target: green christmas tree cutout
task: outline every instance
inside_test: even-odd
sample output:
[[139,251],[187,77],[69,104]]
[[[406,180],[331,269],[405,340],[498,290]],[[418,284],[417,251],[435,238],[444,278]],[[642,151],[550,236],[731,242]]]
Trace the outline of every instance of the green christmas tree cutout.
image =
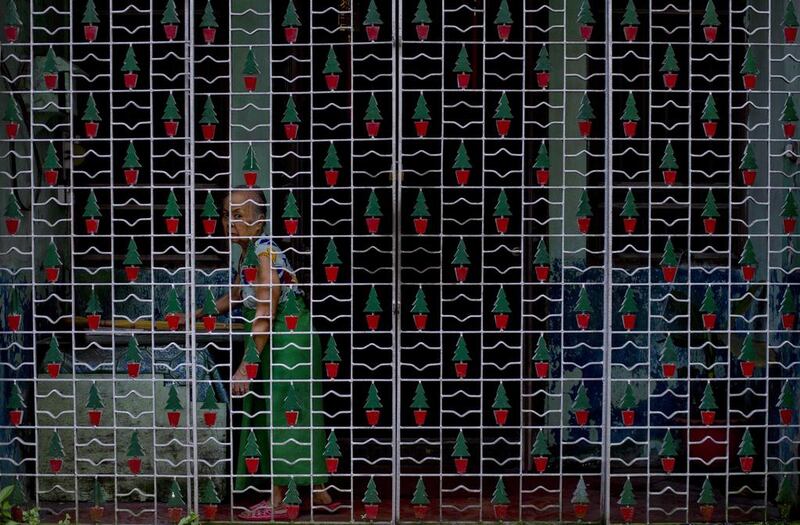
[[796,11],[794,4],[794,0],[788,0],[785,8],[782,23],[783,27],[799,27],[798,19]]
[[667,429],[666,433],[665,433],[659,453],[659,457],[674,457],[678,455],[678,448],[677,443],[669,429]]
[[324,457],[341,457],[342,455],[335,432],[332,429],[328,436],[323,453]]
[[748,237],[745,243],[743,251],[739,260],[739,265],[757,265],[758,262],[756,256],[751,239]]
[[589,503],[587,487],[584,480],[581,475],[571,498],[571,503],[576,504],[580,504],[585,505]]
[[748,46],[745,55],[740,71],[741,75],[759,75],[759,69],[757,65],[757,61],[752,50],[752,46]]
[[86,308],[86,312],[89,314],[93,314],[97,315],[102,313],[103,310],[94,286],[92,286]]
[[665,340],[665,342],[659,355],[661,363],[677,363],[678,358],[677,351],[672,338],[670,334],[668,334]]
[[129,443],[126,454],[127,458],[140,458],[144,456],[144,451],[140,443],[138,432],[136,429],[131,434]]
[[629,381],[626,385],[625,390],[622,397],[618,400],[618,407],[622,410],[631,410],[635,409],[638,404],[637,399],[633,390],[632,384]]
[[168,218],[176,218],[182,216],[177,200],[174,190],[170,189],[167,200],[167,204],[163,213],[163,217]]
[[181,508],[186,506],[182,493],[180,486],[177,481],[174,477],[169,491],[169,496],[167,502],[167,508]]
[[207,479],[200,492],[199,497],[199,503],[202,505],[218,505],[221,501],[217,493],[213,482],[211,479]]
[[283,503],[286,505],[301,505],[301,500],[297,486],[293,476],[291,476],[284,496]]
[[181,120],[181,116],[175,99],[171,91],[169,92],[167,100],[165,104],[165,108],[162,114],[161,119],[165,121],[174,121]]
[[796,492],[788,474],[784,474],[779,486],[775,501],[778,504],[782,518],[788,519],[791,509],[796,497]]
[[61,163],[59,160],[57,152],[54,145],[53,141],[50,141],[47,148],[43,165],[44,170],[53,170],[58,169],[62,167]]
[[362,502],[369,505],[376,505],[381,502],[373,476],[370,476],[367,485],[364,495],[362,499]]
[[493,313],[501,314],[504,313],[510,313],[511,309],[506,294],[502,285],[501,285],[498,291],[492,310]]
[[621,117],[621,120],[626,121],[639,121],[640,117],[632,91],[629,91],[626,101],[625,108]]
[[206,218],[215,218],[219,217],[219,213],[212,194],[211,191],[208,191],[202,208],[201,217]]
[[296,199],[292,191],[290,189],[290,193],[286,197],[281,217],[284,219],[296,219],[300,218],[300,213],[298,208]]
[[333,141],[331,141],[326,154],[323,165],[323,169],[328,170],[341,169],[342,167],[336,148]]
[[200,121],[198,123],[206,125],[213,124],[218,124],[218,120],[216,112],[211,95],[207,95],[203,108]]
[[793,410],[797,408],[797,405],[794,400],[794,394],[790,384],[789,380],[786,380],[783,385],[780,393],[778,402],[777,407],[783,409],[788,409]]
[[282,27],[299,27],[302,25],[297,12],[296,7],[293,0],[289,0],[284,16],[282,20]]
[[137,153],[133,141],[130,141],[128,146],[126,152],[123,163],[123,168],[128,169],[132,169],[141,168],[141,164]]
[[97,107],[96,102],[92,94],[90,92],[82,117],[82,121],[87,122],[99,122],[102,120]]
[[374,189],[372,189],[369,195],[366,209],[364,213],[364,217],[382,217],[383,215],[381,210],[380,203]]
[[451,263],[455,265],[469,265],[470,261],[463,238],[460,238],[458,243],[456,249],[454,256]]
[[789,289],[788,285],[781,300],[780,309],[780,314],[791,314],[795,313],[797,309],[794,297],[790,287]]
[[410,407],[416,410],[421,410],[428,409],[429,407],[425,390],[421,381],[416,386],[413,398]]
[[59,347],[58,341],[54,335],[50,339],[49,347],[43,359],[45,364],[62,364],[64,361],[64,356]]
[[126,363],[140,363],[142,360],[142,354],[135,335],[132,335],[129,340],[127,345],[126,352]]
[[211,0],[207,0],[203,13],[200,24],[200,28],[218,28],[218,22],[215,15],[212,4],[211,5]]
[[627,218],[637,217],[639,216],[634,195],[631,189],[628,189],[625,198],[623,207],[620,216]]
[[430,502],[426,489],[423,478],[420,476],[417,481],[413,495],[411,501],[411,505],[428,505]]
[[5,26],[21,27],[23,24],[18,12],[18,9],[15,0],[9,0],[6,4],[6,10],[3,18],[3,22]]
[[57,430],[54,429],[50,439],[48,451],[48,455],[49,459],[62,459],[65,457],[65,453],[62,441],[59,434]]
[[288,387],[286,396],[282,399],[283,409],[286,411],[299,411],[303,408],[298,398],[297,392],[294,386],[293,382],[290,382]]
[[635,296],[634,290],[629,285],[625,292],[622,304],[619,312],[623,314],[635,314],[639,311],[639,307],[636,301]]
[[411,313],[416,314],[425,314],[429,313],[429,310],[427,302],[424,291],[421,284],[416,293],[415,298],[412,304]]
[[700,494],[698,500],[698,505],[716,505],[716,500],[714,494],[713,487],[710,480],[708,476],[707,476],[703,483]]
[[745,148],[739,167],[739,169],[744,170],[757,170],[758,166],[754,150],[753,149],[752,143],[748,142]]
[[431,24],[432,22],[430,17],[429,10],[427,5],[426,0],[419,0],[414,16],[412,20],[412,24]]
[[9,305],[7,310],[7,314],[13,314],[20,315],[22,314],[22,310],[20,302],[19,293],[16,287],[12,285],[10,295],[9,301]]
[[665,148],[661,161],[659,168],[663,170],[677,170],[679,166],[678,166],[677,162],[671,142],[668,142]]
[[539,147],[535,161],[532,168],[539,169],[550,169],[550,160],[548,150],[545,141],[543,140]]
[[717,207],[715,198],[711,189],[707,193],[705,202],[704,207],[700,215],[705,218],[715,218],[720,216]]
[[257,349],[257,344],[256,346],[255,340],[252,335],[247,335],[245,342],[245,350],[243,358],[243,361],[248,364],[257,364],[261,362],[261,357]]
[[100,392],[97,388],[97,382],[92,381],[92,385],[89,389],[89,396],[86,402],[86,408],[90,410],[101,410],[107,406],[103,403],[103,399],[104,398],[100,397]]
[[19,202],[16,197],[14,191],[9,191],[5,209],[4,216],[8,218],[22,218],[23,214],[22,214]]
[[260,74],[260,69],[257,63],[254,52],[252,46],[250,46],[246,55],[244,65],[242,70],[242,74],[250,76],[256,76]]
[[586,121],[593,120],[595,116],[592,105],[587,93],[584,93],[581,99],[577,115],[577,119],[582,121]]
[[541,457],[551,456],[549,449],[549,432],[547,432],[543,429],[540,429],[537,434],[531,451],[531,455]]
[[550,58],[547,48],[544,43],[540,49],[534,68],[534,71],[539,72],[549,72],[551,67]]
[[370,121],[375,122],[383,120],[383,118],[379,108],[378,102],[374,94],[375,93],[371,93],[365,113],[363,119],[365,121]]
[[121,71],[129,73],[141,71],[137,61],[135,51],[130,43],[126,52],[121,69]]
[[430,110],[426,100],[422,92],[420,94],[417,100],[413,115],[412,116],[412,120],[417,121],[427,121],[431,120]]
[[574,308],[573,309],[574,312],[583,313],[593,313],[594,309],[590,301],[585,285],[582,285],[581,290],[580,288],[578,299]]
[[82,216],[84,218],[97,218],[103,216],[99,207],[96,195],[93,189],[91,189],[84,208]]
[[456,458],[466,458],[470,457],[470,453],[468,447],[463,431],[460,429],[455,441],[453,449],[451,453],[451,457]]
[[249,144],[245,154],[245,156],[242,167],[242,171],[259,171],[260,167],[258,162],[254,151],[251,144]]
[[378,26],[383,24],[380,14],[374,0],[370,0],[365,18],[363,24],[365,26]]
[[720,25],[720,20],[719,20],[715,4],[714,4],[713,0],[709,0],[706,5],[703,18],[701,22],[701,26],[713,26],[715,27]]
[[4,115],[3,120],[7,122],[13,122],[17,123],[21,122],[21,115],[19,107],[13,96],[9,95]]
[[502,477],[499,477],[497,482],[492,496],[491,501],[493,505],[508,505],[510,502]]
[[716,313],[717,309],[717,305],[714,296],[713,292],[710,285],[707,285],[704,295],[704,297],[699,310],[703,313]]
[[202,311],[205,316],[215,316],[219,314],[216,304],[215,298],[210,288],[206,290],[204,298]]
[[757,454],[756,450],[751,433],[747,427],[744,432],[737,452],[737,456],[741,457],[746,456],[754,456]]
[[469,157],[468,153],[465,146],[464,141],[462,140],[457,151],[456,156],[454,163],[452,167],[457,170],[466,169],[471,169],[472,167]]
[[470,63],[466,47],[463,43],[462,47],[458,54],[456,62],[454,67],[452,71],[456,73],[472,73],[472,69]]
[[329,339],[327,344],[325,353],[323,357],[323,361],[328,362],[341,362],[341,358],[335,339],[332,334]]
[[701,116],[701,120],[708,121],[719,121],[719,115],[716,104],[713,94],[709,93],[706,99],[703,110]]
[[494,20],[494,23],[498,25],[509,25],[513,23],[513,21],[507,0],[501,0],[501,2]]
[[98,478],[95,476],[93,484],[90,495],[90,499],[94,507],[103,507],[107,500],[107,495],[105,491],[100,483]]
[[174,383],[171,383],[168,394],[168,398],[164,408],[168,411],[180,411],[184,408],[180,400],[176,387]]
[[131,237],[127,248],[126,255],[123,261],[123,265],[128,266],[142,266],[142,260],[139,253],[135,238]]
[[705,387],[703,393],[699,407],[702,410],[715,410],[719,408],[716,402],[712,387],[710,382],[707,382]]
[[659,264],[663,266],[667,266],[676,267],[678,264],[678,259],[675,253],[674,247],[670,237],[668,237],[664,248],[664,252]]
[[52,45],[50,45],[46,54],[43,66],[43,71],[46,73],[54,74],[58,72],[57,61],[57,57],[53,49]]
[[336,244],[334,238],[330,238],[326,248],[326,253],[322,263],[325,265],[338,265],[342,264]]
[[505,388],[502,382],[497,385],[498,386],[492,406],[492,408],[496,410],[503,409],[510,409],[511,407]]
[[370,385],[368,391],[366,400],[364,406],[365,409],[370,410],[375,410],[379,409],[383,407],[376,385],[373,380]]
[[588,0],[582,0],[579,9],[577,20],[579,24],[584,25],[591,25],[596,23]]
[[43,263],[46,268],[53,268],[61,266],[62,262],[57,248],[54,241],[52,239],[48,245]]
[[621,25],[626,26],[638,26],[640,23],[636,8],[633,0],[628,0],[621,23]]
[[589,410],[591,406],[586,389],[582,381],[578,386],[576,393],[571,406],[573,411],[585,410]]
[[174,284],[169,291],[167,296],[167,300],[165,308],[165,314],[178,314],[183,312],[183,309],[180,303],[176,288],[175,289]]
[[537,245],[533,261],[534,265],[550,265],[550,256],[543,238],[541,238]]
[[297,123],[301,122],[297,110],[296,105],[294,101],[293,95],[290,95],[287,101],[286,107],[284,112],[282,118],[281,122],[285,124]]
[[161,24],[178,24],[180,20],[177,13],[177,9],[174,0],[167,0],[167,3],[161,19]]
[[213,385],[209,384],[204,396],[203,401],[200,408],[206,411],[213,411],[218,409],[218,401],[214,389]]
[[627,477],[625,482],[624,482],[622,491],[618,500],[618,504],[622,506],[629,507],[633,507],[636,505],[636,501],[630,477]]
[[429,211],[424,193],[422,189],[420,189],[417,195],[415,202],[414,207],[412,211],[411,216],[416,218],[425,217],[430,217],[430,213]]
[[463,334],[460,334],[458,339],[456,345],[454,353],[452,359],[455,362],[467,362],[471,360],[471,359],[466,341],[463,336]]
[[680,70],[674,50],[670,42],[665,52],[663,61],[659,71],[666,73],[674,73],[680,71]]
[[494,208],[493,217],[510,217],[512,214],[508,201],[508,198],[505,189],[501,189],[496,204]]
[[323,70],[323,74],[327,75],[330,74],[338,74],[342,72],[342,70],[335,51],[334,47],[331,45],[328,52]]
[[785,123],[789,123],[798,121],[798,116],[795,104],[791,94],[788,94],[781,113],[780,121]]
[[513,115],[510,108],[510,104],[507,96],[505,90],[501,94],[494,116],[495,119],[504,119],[508,120],[513,119]]
[[587,190],[583,189],[579,199],[578,208],[577,206],[576,216],[581,217],[592,217],[593,213],[589,199]]
[[543,334],[541,334],[538,339],[536,348],[532,357],[532,360],[538,362],[550,362],[550,351],[547,344]]

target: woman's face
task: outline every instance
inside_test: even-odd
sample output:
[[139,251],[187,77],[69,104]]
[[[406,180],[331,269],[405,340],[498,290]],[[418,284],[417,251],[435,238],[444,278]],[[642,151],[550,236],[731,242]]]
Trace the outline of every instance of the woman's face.
[[264,219],[263,214],[259,213],[256,205],[247,201],[250,197],[247,192],[232,192],[230,196],[225,198],[223,202],[222,224],[225,235],[230,236],[232,241],[245,247],[251,238],[258,237],[263,230]]

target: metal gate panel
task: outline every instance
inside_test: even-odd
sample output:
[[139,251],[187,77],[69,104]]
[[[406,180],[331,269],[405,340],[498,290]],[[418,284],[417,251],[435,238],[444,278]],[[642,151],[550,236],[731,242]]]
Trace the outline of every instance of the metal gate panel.
[[[168,522],[197,510],[203,519],[233,520],[280,485],[282,502],[303,505],[299,521],[775,521],[796,516],[798,484],[796,291],[795,287],[797,26],[795,1],[675,2],[361,0],[252,2],[146,0],[120,5],[109,0],[50,2],[11,0],[4,5],[0,110],[4,121],[0,173],[3,182],[2,297],[0,472],[15,504],[36,505],[47,522],[71,515],[81,521]],[[285,295],[268,325],[257,319],[251,335],[269,334],[269,362],[251,352],[246,303],[237,299],[227,314],[213,304],[249,278],[248,240],[259,240],[261,227],[272,241],[271,264],[291,266],[296,280],[279,273]],[[243,208],[235,230],[226,230],[223,202],[232,196],[260,206]],[[286,465],[315,465],[322,485],[310,490],[299,471],[281,476]],[[325,492],[343,504],[335,514],[310,501]],[[247,395],[233,392],[239,364],[249,374]],[[297,458],[285,451],[287,444],[306,448]]]

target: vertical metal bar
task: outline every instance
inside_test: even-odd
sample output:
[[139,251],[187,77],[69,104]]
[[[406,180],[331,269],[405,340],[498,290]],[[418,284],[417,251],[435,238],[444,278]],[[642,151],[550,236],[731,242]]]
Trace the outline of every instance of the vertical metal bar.
[[400,313],[400,243],[402,212],[402,194],[400,187],[402,180],[402,132],[400,110],[402,106],[402,52],[403,30],[401,22],[403,0],[392,0],[392,27],[393,31],[392,62],[397,71],[394,77],[392,100],[392,131],[393,135],[392,162],[394,173],[392,188],[393,252],[393,272],[392,301],[394,342],[392,351],[393,355],[392,385],[393,389],[392,440],[395,444],[392,448],[393,459],[392,494],[392,523],[400,520],[400,409],[401,376],[400,347],[401,342],[400,333],[401,322]]
[[612,285],[611,281],[612,263],[612,225],[613,189],[612,110],[612,41],[613,35],[611,5],[605,7],[605,74],[604,142],[606,153],[604,158],[606,183],[605,187],[604,242],[603,311],[603,363],[602,426],[601,499],[605,508],[601,519],[604,523],[610,523],[611,498],[610,493],[610,431],[611,409],[610,399],[611,393],[611,367]]

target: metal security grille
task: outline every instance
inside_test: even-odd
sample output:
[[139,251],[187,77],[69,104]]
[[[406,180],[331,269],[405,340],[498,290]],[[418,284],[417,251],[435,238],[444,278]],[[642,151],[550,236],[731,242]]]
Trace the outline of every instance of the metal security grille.
[[[196,1],[2,0],[0,175],[5,228],[0,239],[3,312],[0,351],[0,475],[15,510],[37,506],[44,521],[175,522],[195,510],[203,521],[302,521],[741,522],[797,519],[800,487],[795,263],[798,81],[797,6],[794,0],[717,1],[363,0]],[[273,517],[257,504],[273,497],[281,504]]]

